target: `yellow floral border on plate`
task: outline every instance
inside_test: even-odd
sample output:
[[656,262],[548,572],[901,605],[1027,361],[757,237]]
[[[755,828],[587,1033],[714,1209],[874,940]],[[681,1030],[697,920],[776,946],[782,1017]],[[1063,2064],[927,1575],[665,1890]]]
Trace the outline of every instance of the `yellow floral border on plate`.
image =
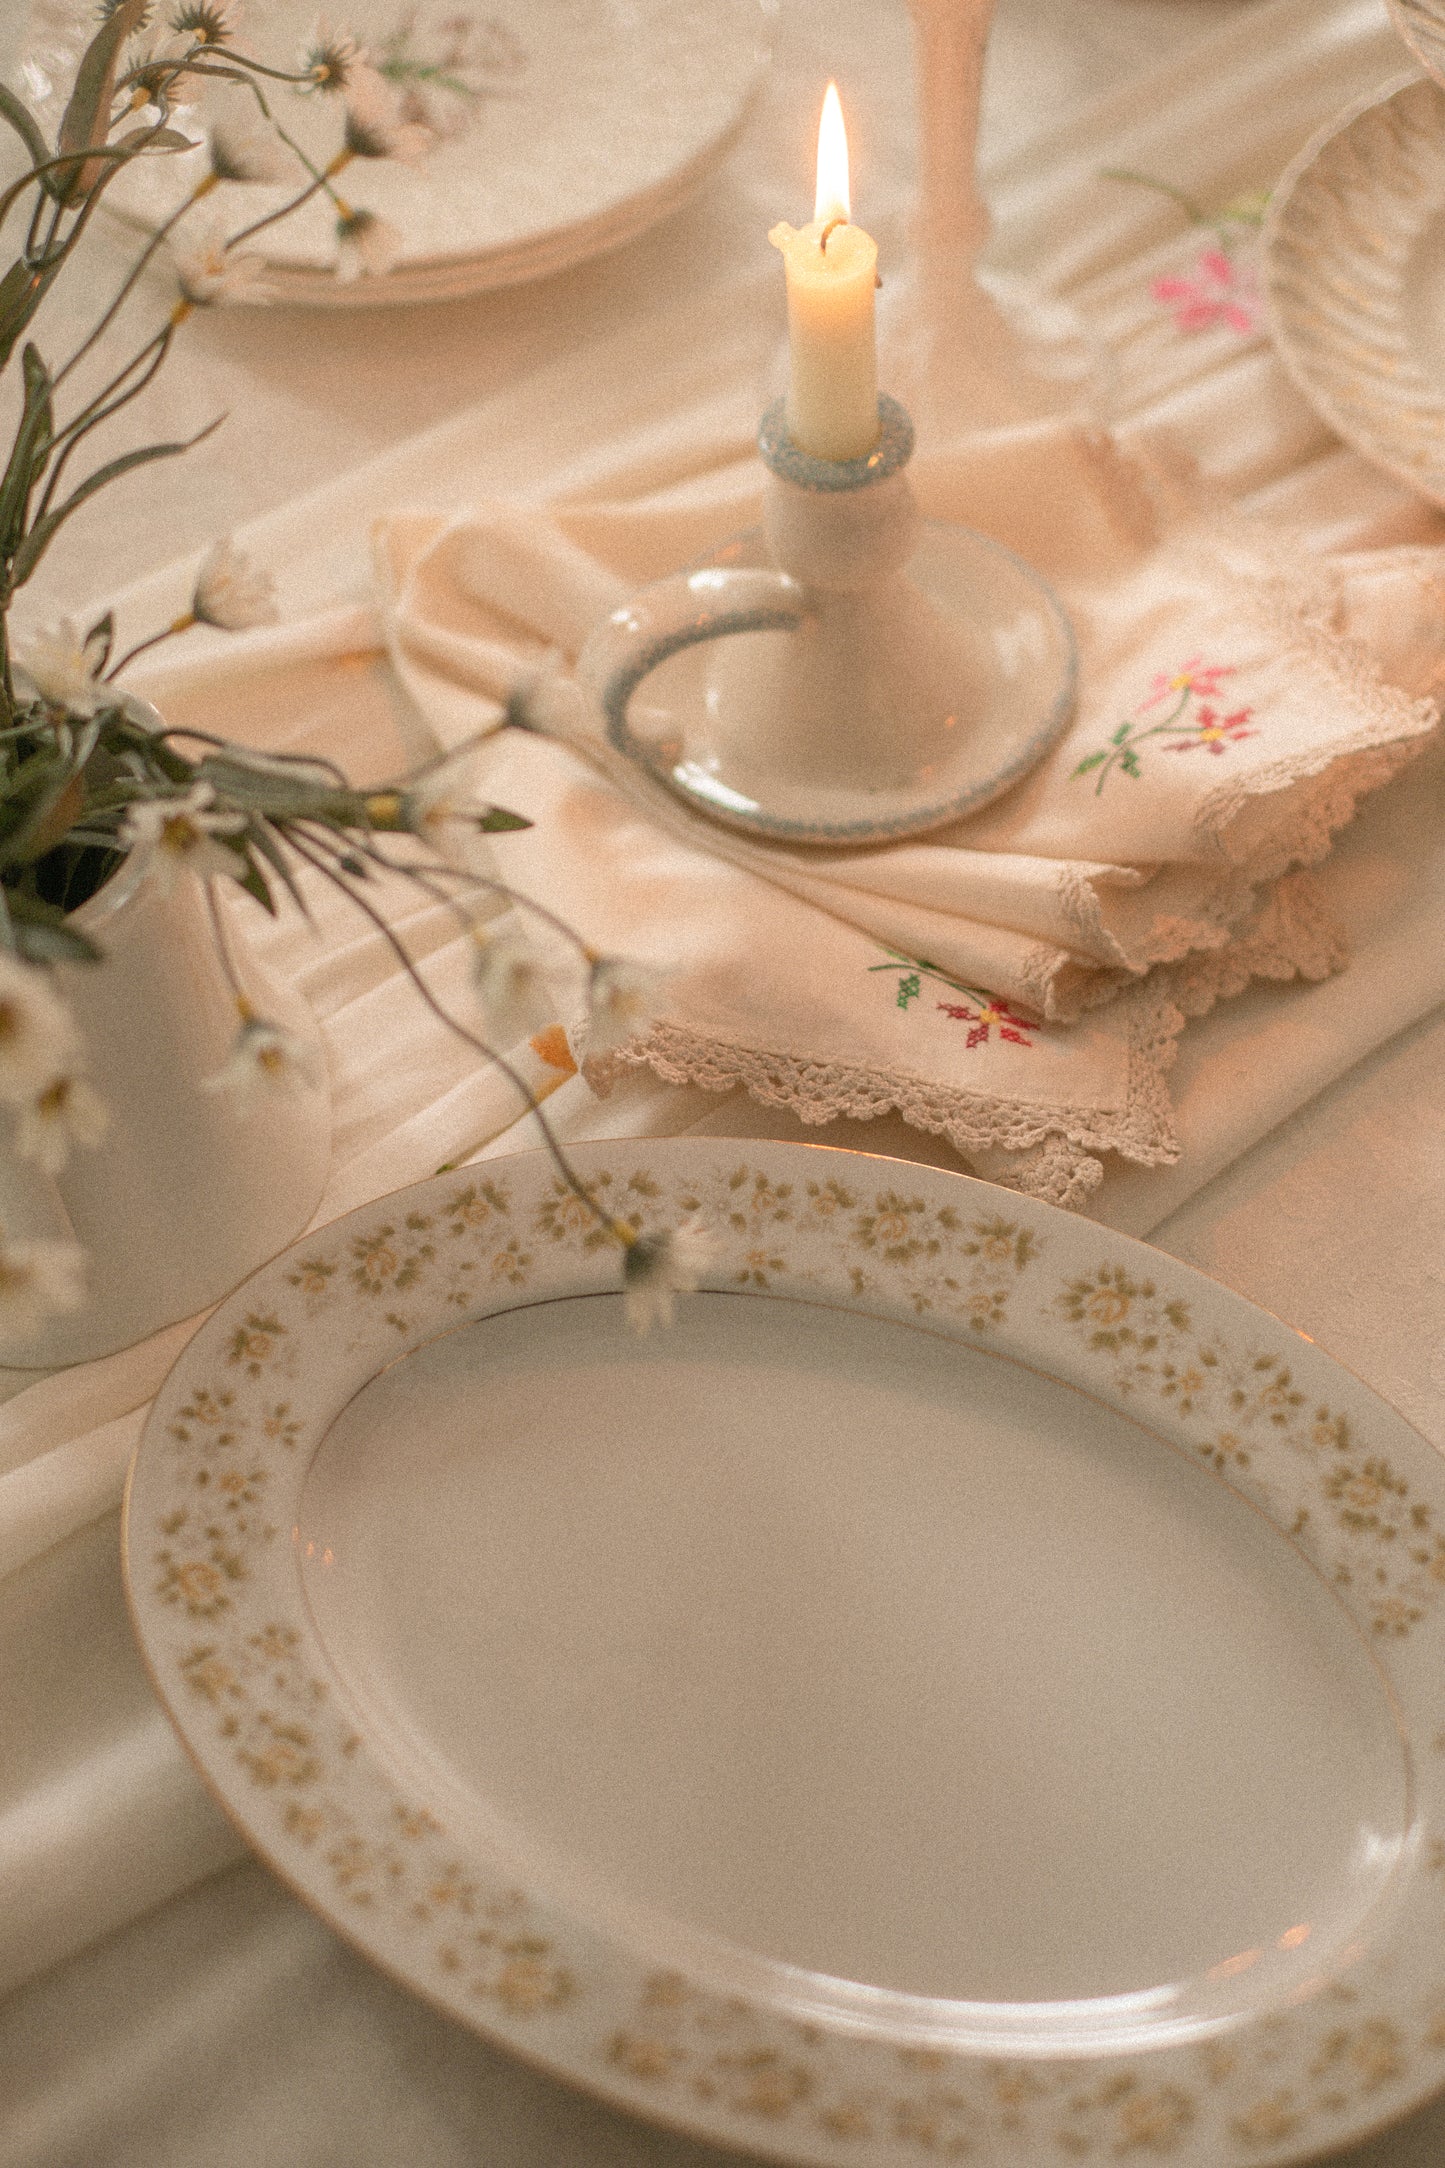
[[124,1550],[134,1625],[157,1688],[201,1772],[251,1842],[319,1913],[409,1986],[526,2057],[653,2119],[788,2161],[890,2168],[948,2157],[1018,2168],[1049,2161],[1171,2160],[1184,2168],[1276,2162],[1344,2143],[1405,2111],[1445,2081],[1445,1738],[1440,1707],[1445,1637],[1445,1464],[1400,1417],[1299,1334],[1169,1257],[1048,1206],[955,1174],[813,1146],[686,1139],[582,1147],[578,1164],[613,1210],[650,1229],[698,1216],[718,1239],[709,1287],[812,1300],[913,1320],[1042,1368],[1132,1415],[1249,1500],[1326,1575],[1383,1664],[1407,1732],[1416,1800],[1409,1859],[1425,1882],[1303,1999],[1206,2038],[1126,2053],[1005,2058],[936,2045],[937,2029],[808,2013],[665,1968],[562,1915],[496,1860],[467,1857],[425,1805],[403,1794],[356,1724],[311,1627],[294,1555],[305,1467],[339,1409],[382,1367],[446,1329],[499,1310],[617,1285],[616,1252],[539,1153],[438,1177],[356,1211],[262,1268],[196,1334],[155,1402],[128,1485]]

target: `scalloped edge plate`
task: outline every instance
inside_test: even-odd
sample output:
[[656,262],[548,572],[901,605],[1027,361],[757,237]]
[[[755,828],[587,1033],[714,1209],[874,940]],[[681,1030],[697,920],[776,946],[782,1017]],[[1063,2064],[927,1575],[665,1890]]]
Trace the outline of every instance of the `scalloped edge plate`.
[[1434,251],[1427,284],[1440,298],[1434,314],[1445,320],[1445,91],[1432,80],[1413,75],[1351,107],[1315,135],[1284,174],[1272,198],[1263,234],[1263,286],[1275,345],[1289,374],[1323,419],[1362,456],[1431,501],[1445,506],[1445,344],[1434,351],[1420,317],[1421,258]]

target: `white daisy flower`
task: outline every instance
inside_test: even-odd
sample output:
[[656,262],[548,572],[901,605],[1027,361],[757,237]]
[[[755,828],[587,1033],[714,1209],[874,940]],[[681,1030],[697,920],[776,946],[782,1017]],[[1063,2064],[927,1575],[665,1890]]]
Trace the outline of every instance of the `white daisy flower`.
[[367,62],[359,61],[351,68],[346,87],[345,147],[352,155],[366,159],[386,159],[409,164],[420,163],[432,146],[435,138],[427,127],[404,117],[396,92],[384,76]]
[[248,1109],[259,1099],[318,1089],[324,1080],[321,1063],[313,1046],[265,1018],[245,1014],[230,1055],[222,1069],[202,1082],[205,1089],[227,1094],[242,1112]]
[[624,1297],[628,1325],[641,1335],[655,1323],[666,1328],[673,1323],[677,1294],[695,1292],[713,1254],[713,1242],[701,1225],[689,1218],[674,1231],[640,1237],[627,1248],[624,1259]]
[[352,209],[337,218],[338,255],[335,276],[346,283],[360,276],[383,276],[394,268],[403,251],[404,241],[400,231],[388,221],[366,209]]
[[49,704],[77,717],[90,717],[113,697],[96,675],[104,656],[100,646],[85,643],[72,620],[66,618],[55,625],[37,632],[19,645],[17,658],[40,694]]
[[172,29],[181,37],[196,45],[209,46],[223,46],[237,31],[241,9],[238,0],[187,0],[170,17]]
[[645,1030],[654,1018],[667,974],[659,969],[623,958],[601,957],[591,967],[588,991],[589,1010],[585,1038],[585,1053],[590,1057],[626,1042]]
[[65,1070],[78,1042],[73,1020],[41,970],[0,951],[0,1101],[25,1107],[57,1074]]
[[84,1252],[75,1243],[51,1241],[16,1241],[0,1238],[0,1345],[9,1350],[30,1340],[49,1316],[77,1309],[83,1300]]
[[44,1173],[53,1176],[61,1173],[74,1146],[94,1147],[100,1143],[109,1125],[108,1108],[88,1080],[74,1073],[57,1074],[19,1111],[14,1145],[19,1155],[38,1165]]
[[192,614],[199,621],[227,631],[239,631],[277,620],[274,583],[270,574],[256,569],[228,537],[211,547],[199,570],[191,605]]
[[227,249],[223,229],[216,226],[174,248],[174,261],[183,300],[195,307],[211,307],[237,301],[253,293],[266,268],[265,258],[257,252]]
[[473,982],[485,1015],[487,1038],[501,1050],[541,1032],[557,1021],[557,1002],[543,958],[519,933],[509,929],[493,933],[478,928],[474,934]]
[[301,53],[300,70],[309,76],[311,89],[321,93],[330,94],[345,91],[353,70],[364,59],[363,50],[353,35],[343,28],[335,28],[324,18],[319,17]]
[[293,160],[276,138],[264,130],[234,118],[218,118],[212,125],[209,141],[209,155],[212,172],[219,181],[241,184],[284,185],[292,179],[296,170]]
[[198,781],[181,797],[136,802],[128,808],[117,836],[119,847],[135,856],[131,871],[135,881],[152,880],[163,896],[171,892],[180,873],[190,870],[202,878],[236,874],[241,861],[217,839],[238,832],[246,825],[241,813],[213,810],[214,792],[210,784]]
[[483,879],[494,871],[488,844],[478,825],[478,806],[469,789],[464,764],[449,761],[412,782],[401,798],[401,816],[406,830],[420,838],[437,857],[458,870]]
[[168,36],[141,52],[129,63],[126,71],[134,86],[145,92],[152,104],[159,107],[187,97],[196,86],[194,78],[178,70],[178,63],[193,51],[195,41],[185,36]]

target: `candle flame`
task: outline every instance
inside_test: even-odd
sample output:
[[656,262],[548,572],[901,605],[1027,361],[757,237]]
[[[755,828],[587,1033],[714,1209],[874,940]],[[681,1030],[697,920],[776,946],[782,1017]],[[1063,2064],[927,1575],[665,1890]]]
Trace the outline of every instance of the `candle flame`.
[[850,219],[849,165],[847,139],[836,84],[830,82],[825,95],[819,127],[816,175],[815,220]]

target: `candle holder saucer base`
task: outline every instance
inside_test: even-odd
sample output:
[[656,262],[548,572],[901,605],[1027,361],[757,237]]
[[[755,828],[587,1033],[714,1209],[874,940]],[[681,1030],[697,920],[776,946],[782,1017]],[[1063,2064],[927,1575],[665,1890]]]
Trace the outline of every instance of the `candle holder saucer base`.
[[885,396],[875,451],[850,463],[819,460],[799,451],[787,436],[781,403],[764,417],[759,446],[769,470],[763,527],[733,539],[702,564],[642,590],[591,635],[577,665],[613,749],[698,811],[737,831],[783,843],[869,847],[938,828],[987,806],[1027,773],[1057,741],[1073,715],[1078,660],[1070,622],[1048,583],[1012,552],[965,526],[919,521],[904,472],[914,439],[906,411]]

